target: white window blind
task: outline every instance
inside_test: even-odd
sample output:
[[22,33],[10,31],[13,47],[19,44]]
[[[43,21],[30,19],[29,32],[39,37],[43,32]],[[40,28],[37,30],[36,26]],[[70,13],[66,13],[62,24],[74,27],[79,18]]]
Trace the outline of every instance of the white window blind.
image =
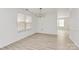
[[21,13],[18,13],[17,21],[18,27],[18,31],[26,31],[27,29],[31,29],[32,27],[31,23],[32,25],[32,20],[31,16],[25,15]]

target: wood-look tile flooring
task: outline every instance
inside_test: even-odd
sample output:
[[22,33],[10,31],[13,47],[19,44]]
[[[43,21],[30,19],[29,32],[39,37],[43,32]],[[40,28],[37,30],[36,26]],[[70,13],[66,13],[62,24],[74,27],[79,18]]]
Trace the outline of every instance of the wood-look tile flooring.
[[26,38],[16,42],[5,47],[0,50],[78,50],[79,48],[67,37],[69,36],[64,36],[59,34],[60,36],[53,35],[43,34],[37,33],[39,34],[35,34]]

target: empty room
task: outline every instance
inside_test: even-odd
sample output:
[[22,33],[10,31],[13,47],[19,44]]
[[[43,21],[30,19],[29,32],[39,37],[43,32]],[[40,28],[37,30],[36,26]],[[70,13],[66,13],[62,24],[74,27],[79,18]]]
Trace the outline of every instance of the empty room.
[[79,8],[0,8],[0,50],[78,50],[79,48]]

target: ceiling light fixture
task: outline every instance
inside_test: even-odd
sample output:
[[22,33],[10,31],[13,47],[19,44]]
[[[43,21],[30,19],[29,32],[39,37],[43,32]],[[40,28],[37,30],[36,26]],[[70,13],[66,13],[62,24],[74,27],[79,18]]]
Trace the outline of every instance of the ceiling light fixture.
[[42,8],[40,8],[39,17],[42,17]]
[[31,13],[31,14],[41,18],[42,17],[44,17],[43,8],[39,8],[39,12],[36,14],[32,12],[28,9],[24,9],[27,11]]
[[44,17],[43,8],[39,8],[38,18],[39,17]]

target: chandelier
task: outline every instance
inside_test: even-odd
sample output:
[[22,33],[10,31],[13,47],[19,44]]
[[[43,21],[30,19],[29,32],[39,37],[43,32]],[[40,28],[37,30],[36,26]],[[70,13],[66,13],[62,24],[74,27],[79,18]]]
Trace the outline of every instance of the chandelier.
[[44,16],[43,11],[43,9],[41,8],[39,8],[39,12],[37,16],[39,17],[43,17]]
[[28,9],[25,10],[27,11],[34,15],[38,17],[44,17],[45,15],[43,12],[43,8],[39,8],[39,9],[38,13],[34,13],[32,12]]

